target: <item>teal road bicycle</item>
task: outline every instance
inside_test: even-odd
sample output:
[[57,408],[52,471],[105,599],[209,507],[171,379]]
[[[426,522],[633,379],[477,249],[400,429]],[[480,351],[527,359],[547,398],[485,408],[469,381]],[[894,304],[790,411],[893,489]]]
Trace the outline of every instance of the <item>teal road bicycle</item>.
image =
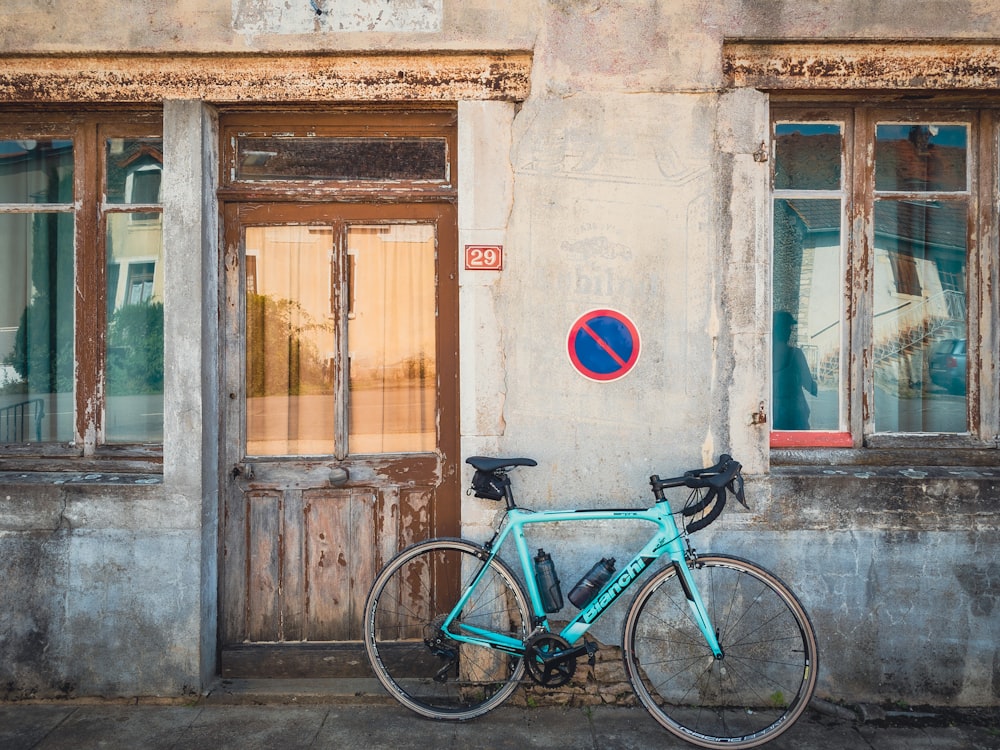
[[[622,644],[625,673],[640,703],[667,731],[702,748],[752,748],[774,739],[794,724],[810,702],[817,680],[817,648],[814,630],[802,604],[778,577],[750,561],[728,555],[695,553],[688,536],[718,519],[730,494],[745,505],[741,464],[724,454],[716,465],[671,478],[650,477],[655,502],[648,509],[530,510],[516,506],[508,473],[512,468],[537,465],[533,459],[472,457],[466,461],[475,469],[472,491],[479,497],[506,502],[492,539],[484,544],[457,538],[438,538],[412,545],[395,556],[378,575],[367,598],[364,624],[365,646],[375,674],[388,692],[409,709],[434,720],[465,720],[480,716],[503,703],[526,678],[542,686],[559,687],[571,680],[580,657],[592,660],[598,645],[586,637],[589,630],[632,585],[642,581],[624,617]],[[614,560],[602,560],[568,595],[579,611],[557,631],[549,616],[563,609],[562,594],[549,566],[552,559],[541,553],[533,560],[526,532],[533,524],[640,520],[654,526],[652,536],[633,557],[612,573]],[[687,503],[673,511],[664,489],[689,488]]]

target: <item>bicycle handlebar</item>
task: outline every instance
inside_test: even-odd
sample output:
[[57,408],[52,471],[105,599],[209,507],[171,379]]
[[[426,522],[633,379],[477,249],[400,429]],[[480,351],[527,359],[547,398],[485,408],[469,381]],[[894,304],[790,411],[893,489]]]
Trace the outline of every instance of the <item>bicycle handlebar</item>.
[[727,454],[722,454],[717,464],[706,468],[689,470],[679,477],[663,479],[656,475],[650,476],[650,483],[657,502],[666,500],[663,489],[684,486],[694,489],[708,489],[705,495],[692,504],[685,506],[680,512],[686,517],[695,516],[714,504],[707,514],[693,520],[686,527],[689,534],[702,529],[717,519],[725,507],[727,489],[732,492],[740,504],[747,508],[744,493],[744,481],[741,473],[742,465]]

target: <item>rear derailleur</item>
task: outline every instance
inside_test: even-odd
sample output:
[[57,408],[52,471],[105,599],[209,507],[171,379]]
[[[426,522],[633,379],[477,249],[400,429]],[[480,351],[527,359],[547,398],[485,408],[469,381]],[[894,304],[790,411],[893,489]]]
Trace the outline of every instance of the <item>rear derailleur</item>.
[[448,673],[453,667],[457,667],[459,655],[458,643],[449,638],[443,628],[444,617],[440,617],[424,626],[424,644],[431,652],[440,659],[443,663],[433,677],[434,681],[444,683],[447,679]]

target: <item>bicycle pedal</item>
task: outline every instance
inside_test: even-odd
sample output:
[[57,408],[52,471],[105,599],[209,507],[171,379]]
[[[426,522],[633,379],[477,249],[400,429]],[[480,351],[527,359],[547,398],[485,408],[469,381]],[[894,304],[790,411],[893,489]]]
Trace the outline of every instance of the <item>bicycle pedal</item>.
[[597,643],[589,641],[584,642],[588,658],[588,664],[590,667],[594,667],[596,662],[595,655],[598,649]]

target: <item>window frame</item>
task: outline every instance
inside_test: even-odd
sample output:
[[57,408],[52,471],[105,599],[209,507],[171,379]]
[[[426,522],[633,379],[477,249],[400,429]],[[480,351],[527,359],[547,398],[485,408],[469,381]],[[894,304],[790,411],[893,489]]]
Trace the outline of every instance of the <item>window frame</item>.
[[[140,470],[158,469],[162,462],[162,443],[105,443],[107,313],[107,219],[110,213],[144,211],[162,212],[162,205],[114,204],[108,202],[105,195],[106,163],[105,140],[109,138],[163,138],[163,117],[161,108],[100,108],[72,113],[56,108],[30,109],[13,107],[0,113],[0,139],[58,138],[72,140],[74,169],[72,210],[74,246],[74,330],[73,437],[69,442],[58,441],[24,444],[4,444],[0,450],[0,468],[34,468],[31,458],[75,458],[129,460]],[[34,210],[44,210],[50,204],[38,204]]]
[[[999,443],[998,392],[996,357],[998,304],[988,293],[997,284],[997,206],[998,114],[994,104],[978,97],[928,96],[915,106],[894,95],[853,98],[772,94],[769,117],[770,151],[774,165],[777,123],[832,122],[843,123],[842,180],[843,197],[842,214],[843,291],[842,384],[844,431],[770,431],[771,450],[966,448],[998,447]],[[873,285],[875,270],[874,218],[876,198],[887,193],[875,190],[874,153],[876,126],[889,122],[968,123],[967,190],[966,286],[968,355],[966,411],[966,433],[876,432],[874,409]],[[772,165],[769,189],[769,211],[791,191],[775,190]],[[774,218],[770,222],[772,274],[774,261]],[[919,191],[925,201],[930,191]]]

